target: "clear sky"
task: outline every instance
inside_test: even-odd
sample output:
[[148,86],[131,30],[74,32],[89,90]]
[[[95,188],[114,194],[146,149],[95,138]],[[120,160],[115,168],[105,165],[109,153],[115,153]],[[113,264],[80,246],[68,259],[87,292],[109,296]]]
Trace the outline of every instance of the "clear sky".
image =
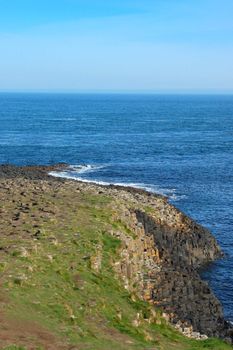
[[173,92],[233,92],[233,0],[36,0],[0,0],[0,91],[130,91]]

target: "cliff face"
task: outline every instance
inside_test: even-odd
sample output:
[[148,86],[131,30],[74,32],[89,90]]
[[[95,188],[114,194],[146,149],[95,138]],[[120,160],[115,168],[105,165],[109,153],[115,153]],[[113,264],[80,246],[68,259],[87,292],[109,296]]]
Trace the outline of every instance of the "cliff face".
[[[129,204],[130,197],[134,197],[134,208],[121,209],[125,211],[119,215],[135,235],[135,237],[130,238],[121,233],[117,233],[124,243],[124,248],[121,253],[122,260],[116,264],[116,271],[123,280],[126,288],[164,311],[164,316],[178,329],[188,336],[199,339],[204,339],[205,335],[226,338],[230,340],[231,334],[230,325],[225,322],[221,305],[210,289],[207,283],[201,280],[198,270],[206,264],[220,257],[222,254],[216,241],[209,231],[196,223],[167,202],[165,199],[152,197],[146,195],[129,193]],[[147,203],[150,207],[143,207],[142,203]]]
[[191,221],[187,219],[187,223],[190,227],[187,231],[181,228],[158,224],[151,217],[144,213],[137,211],[136,215],[139,222],[143,224],[145,234],[153,237],[155,245],[158,249],[161,260],[161,269],[154,276],[153,283],[151,283],[151,299],[166,312],[170,321],[178,325],[182,331],[189,326],[191,335],[192,331],[211,336],[220,336],[224,334],[225,324],[223,317],[221,305],[215,297],[206,283],[200,279],[196,269],[203,264],[219,256],[219,249],[215,241],[208,231],[200,227]]

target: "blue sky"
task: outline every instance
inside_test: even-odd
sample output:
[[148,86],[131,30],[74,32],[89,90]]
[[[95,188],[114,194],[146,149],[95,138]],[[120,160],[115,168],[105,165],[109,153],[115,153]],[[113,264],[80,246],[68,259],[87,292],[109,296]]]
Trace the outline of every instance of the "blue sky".
[[115,91],[170,92],[233,92],[233,0],[227,0],[93,0],[0,0],[0,91]]

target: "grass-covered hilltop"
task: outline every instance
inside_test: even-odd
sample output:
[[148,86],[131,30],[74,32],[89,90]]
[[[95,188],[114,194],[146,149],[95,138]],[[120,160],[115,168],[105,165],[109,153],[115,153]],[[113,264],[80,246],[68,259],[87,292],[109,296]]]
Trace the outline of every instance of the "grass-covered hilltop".
[[221,306],[206,283],[202,281],[198,273],[198,268],[222,255],[215,240],[210,233],[167,202],[164,197],[147,193],[143,191],[111,186],[107,187],[54,178],[46,174],[54,167],[26,167],[0,166],[0,172],[0,327],[0,349],[17,350],[31,349],[78,350],[185,350],[206,349],[225,350],[233,348],[223,340],[231,343],[232,331],[228,323],[224,321]]

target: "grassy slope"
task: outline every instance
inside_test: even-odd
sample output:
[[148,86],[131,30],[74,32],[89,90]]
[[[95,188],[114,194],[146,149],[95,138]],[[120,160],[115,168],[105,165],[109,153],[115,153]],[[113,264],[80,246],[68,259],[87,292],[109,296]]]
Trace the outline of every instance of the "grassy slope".
[[[213,349],[220,350],[232,348],[218,340],[196,341],[187,339],[168,326],[161,318],[158,310],[158,319],[157,324],[149,324],[146,320],[152,306],[140,301],[133,301],[114,276],[111,266],[112,262],[117,259],[120,242],[108,234],[109,228],[114,229],[116,225],[111,225],[113,212],[110,205],[111,199],[101,195],[95,196],[90,194],[76,193],[59,190],[54,198],[53,192],[46,191],[42,196],[38,197],[35,205],[29,209],[34,216],[27,215],[26,220],[22,221],[19,232],[23,239],[18,236],[6,236],[1,239],[1,246],[10,246],[8,253],[1,257],[0,265],[2,289],[3,294],[7,296],[7,301],[1,307],[9,319],[16,319],[23,323],[32,322],[43,327],[60,340],[65,349],[108,350],[154,349],[177,350]],[[36,349],[43,349],[43,344],[38,336],[32,334],[31,340],[17,339],[16,346],[5,347],[5,343],[0,341],[0,348],[11,350]],[[91,259],[98,254],[102,254],[102,267],[98,273],[91,268]],[[143,316],[140,327],[133,326],[133,322],[140,311]],[[24,236],[24,232],[37,232],[38,226],[40,231],[34,238]],[[4,208],[9,212],[14,210],[12,202],[5,202]],[[30,194],[26,194],[23,202],[31,202]],[[47,208],[47,212],[44,216],[43,208]]]

